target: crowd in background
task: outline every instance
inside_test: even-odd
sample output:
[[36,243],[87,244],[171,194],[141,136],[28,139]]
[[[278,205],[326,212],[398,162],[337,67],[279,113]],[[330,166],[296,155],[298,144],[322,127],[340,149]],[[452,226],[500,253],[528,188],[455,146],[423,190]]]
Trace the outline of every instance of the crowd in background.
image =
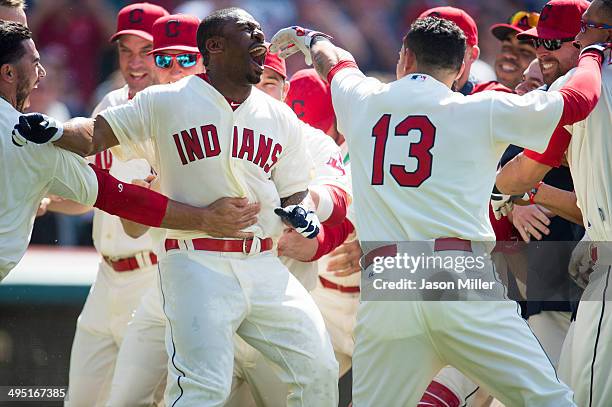
[[[398,55],[397,44],[413,20],[425,9],[442,5],[452,5],[466,10],[478,24],[481,61],[492,64],[500,43],[489,33],[489,27],[493,24],[507,21],[516,10],[539,11],[546,1],[537,0],[298,0],[150,0],[174,13],[192,14],[202,18],[215,9],[232,6],[245,7],[261,24],[268,39],[281,27],[296,24],[321,30],[334,36],[336,43],[352,53],[363,71],[378,73],[379,77],[393,79]],[[33,93],[31,110],[44,112],[61,120],[77,116],[89,116],[93,108],[105,93],[123,85],[121,77],[117,71],[116,51],[108,39],[115,29],[116,13],[120,8],[134,2],[122,0],[29,0],[27,4],[28,20],[48,75]],[[70,245],[91,245],[91,213],[77,217],[49,213],[37,219],[31,243]],[[300,58],[288,60],[289,75],[304,66]]]

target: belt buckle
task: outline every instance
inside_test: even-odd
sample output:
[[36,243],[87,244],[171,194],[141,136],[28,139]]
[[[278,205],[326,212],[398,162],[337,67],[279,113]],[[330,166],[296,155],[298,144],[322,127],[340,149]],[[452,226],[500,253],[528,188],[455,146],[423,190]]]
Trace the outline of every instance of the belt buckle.
[[247,238],[243,238],[245,239],[242,239],[242,254],[247,255],[249,254],[246,249],[247,249]]
[[[260,252],[261,252],[262,240],[259,238],[254,236],[253,238],[247,238],[243,239],[242,244],[242,253],[247,256],[256,254]],[[251,243],[251,247],[249,251],[247,251],[247,243],[250,239]]]

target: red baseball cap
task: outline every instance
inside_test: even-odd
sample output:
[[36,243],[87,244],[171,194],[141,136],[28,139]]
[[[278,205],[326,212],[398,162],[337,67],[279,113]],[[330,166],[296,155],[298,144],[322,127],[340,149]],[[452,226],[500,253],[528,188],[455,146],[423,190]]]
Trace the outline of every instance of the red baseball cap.
[[329,130],[333,124],[335,119],[335,114],[332,103],[329,85],[322,81],[314,69],[304,69],[295,73],[291,78],[289,91],[285,101],[294,111],[299,118],[306,123],[325,132]]
[[[277,54],[272,53],[268,51],[265,58],[264,64],[264,68],[268,68],[276,72],[280,75],[285,79],[287,78],[286,64],[284,59],[280,58]],[[269,50],[269,43],[266,43]]]
[[117,32],[111,36],[110,41],[114,41],[120,36],[126,34],[135,35],[149,41],[153,41],[152,28],[155,21],[159,18],[170,14],[163,7],[148,3],[135,3],[122,8],[119,12],[117,18]]
[[519,34],[516,37],[521,40],[527,40],[531,38],[550,39],[565,39],[574,38],[580,31],[580,22],[583,14],[588,8],[590,3],[585,0],[552,0],[545,5],[540,13],[540,17],[536,27]]
[[153,41],[153,50],[147,54],[163,51],[170,50],[184,51],[192,53],[199,53],[197,42],[197,32],[200,21],[197,17],[190,15],[180,14],[162,16],[156,20],[152,27]]
[[422,13],[418,18],[432,17],[436,17],[452,21],[453,22],[462,29],[466,38],[466,42],[468,46],[474,46],[478,44],[478,31],[476,23],[468,13],[461,9],[449,6],[442,6],[429,9]]
[[495,24],[490,27],[491,32],[498,40],[503,41],[507,39],[509,35],[521,33],[532,28],[536,27],[539,20],[539,13],[535,12],[522,11],[518,11],[509,19],[508,23],[503,23]]

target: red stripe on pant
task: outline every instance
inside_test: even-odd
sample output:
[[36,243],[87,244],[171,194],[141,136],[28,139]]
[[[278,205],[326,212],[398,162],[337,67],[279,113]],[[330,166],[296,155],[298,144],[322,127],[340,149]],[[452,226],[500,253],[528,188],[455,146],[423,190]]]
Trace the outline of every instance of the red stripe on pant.
[[417,406],[418,407],[460,407],[460,400],[454,392],[444,385],[434,380],[429,385]]

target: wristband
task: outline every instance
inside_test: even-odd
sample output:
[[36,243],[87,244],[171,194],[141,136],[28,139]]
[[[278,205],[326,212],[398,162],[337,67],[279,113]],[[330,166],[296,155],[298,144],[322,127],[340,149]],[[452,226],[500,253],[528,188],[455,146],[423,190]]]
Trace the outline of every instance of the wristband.
[[543,181],[539,181],[529,192],[529,200],[530,204],[535,204],[534,197],[535,199],[535,196],[539,190],[540,187],[543,183]]

